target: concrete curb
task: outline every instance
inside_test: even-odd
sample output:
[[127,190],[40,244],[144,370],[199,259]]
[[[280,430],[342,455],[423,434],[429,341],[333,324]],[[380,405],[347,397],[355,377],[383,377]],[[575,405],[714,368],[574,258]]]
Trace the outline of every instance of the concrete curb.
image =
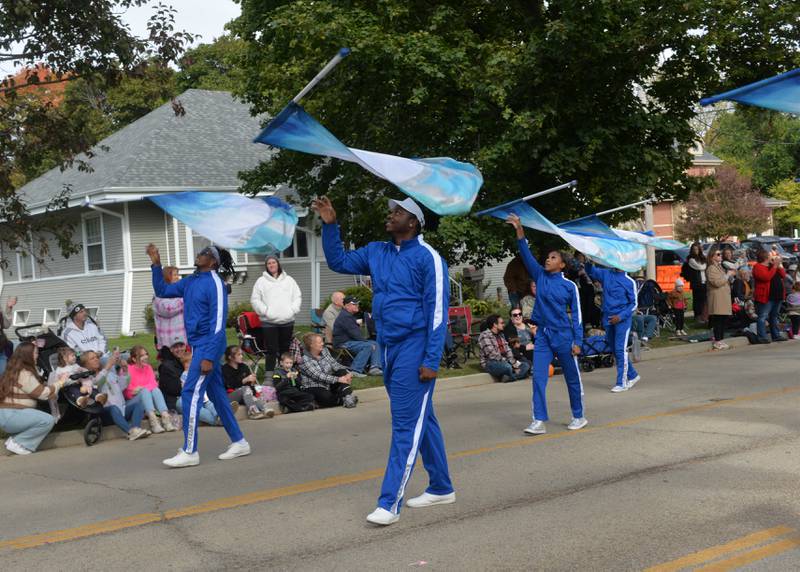
[[[711,350],[710,342],[699,342],[688,344],[660,348],[642,352],[640,361],[650,361],[660,359],[667,359],[684,356],[707,353]],[[495,383],[487,373],[478,373],[442,379],[438,382],[437,391],[444,392],[481,385],[485,385]],[[83,429],[51,433],[41,444],[39,450],[78,446],[85,446],[83,435]],[[387,400],[385,388],[381,386],[358,390],[359,403],[373,403]],[[101,442],[112,440],[128,438],[124,433],[115,426],[104,426],[102,434]],[[726,339],[732,350],[750,346],[747,338],[742,337]],[[238,421],[249,421],[244,408],[240,407],[236,415]],[[270,406],[274,409],[276,417],[282,415],[276,402],[270,402]],[[4,448],[0,448],[1,454],[12,456]],[[142,427],[149,427],[146,418]],[[770,346],[752,346],[753,348]]]

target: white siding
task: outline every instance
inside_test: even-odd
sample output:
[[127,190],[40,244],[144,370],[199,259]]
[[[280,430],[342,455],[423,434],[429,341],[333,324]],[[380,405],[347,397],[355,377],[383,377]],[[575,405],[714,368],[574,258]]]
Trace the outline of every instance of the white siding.
[[162,210],[148,200],[133,202],[128,204],[131,237],[132,259],[133,268],[150,268],[150,260],[146,252],[146,248],[149,243],[154,243],[162,253],[163,263],[167,262],[166,249],[165,222]]
[[119,334],[121,325],[123,276],[120,272],[114,275],[99,275],[38,282],[25,282],[18,284],[6,284],[2,293],[4,300],[13,295],[18,297],[17,310],[30,310],[30,317],[27,323],[41,323],[45,309],[63,308],[66,301],[79,302],[91,307],[99,307],[97,319],[101,327],[108,336],[113,337]]

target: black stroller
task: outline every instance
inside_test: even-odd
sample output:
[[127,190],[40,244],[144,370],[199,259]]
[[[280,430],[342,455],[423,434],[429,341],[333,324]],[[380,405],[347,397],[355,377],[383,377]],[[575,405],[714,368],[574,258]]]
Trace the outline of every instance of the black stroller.
[[[74,374],[73,380],[77,383],[65,386],[58,399],[67,403],[68,407],[59,421],[63,424],[80,421],[82,417],[86,421],[83,433],[84,441],[87,446],[92,446],[100,440],[102,433],[102,419],[103,405],[96,402],[81,408],[77,404],[77,399],[81,396],[79,386],[79,379]],[[15,332],[19,340],[31,342],[38,346],[39,353],[37,364],[42,376],[46,381],[57,366],[58,349],[68,345],[47,327],[40,324],[33,324],[16,328]]]

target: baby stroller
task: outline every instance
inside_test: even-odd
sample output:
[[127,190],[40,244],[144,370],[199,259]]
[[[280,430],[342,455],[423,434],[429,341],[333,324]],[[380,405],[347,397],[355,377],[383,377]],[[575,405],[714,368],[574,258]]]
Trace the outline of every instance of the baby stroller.
[[605,335],[596,335],[592,336],[586,336],[581,347],[581,353],[579,359],[579,363],[581,370],[588,373],[599,367],[611,367],[614,363],[613,349],[609,347]]
[[[100,440],[102,433],[102,425],[101,415],[103,411],[103,406],[96,402],[82,408],[77,405],[77,400],[81,395],[79,390],[80,380],[75,378],[73,383],[65,386],[61,392],[59,399],[67,403],[69,407],[60,420],[64,424],[80,420],[82,416],[86,421],[83,433],[84,441],[87,446],[92,446]],[[37,365],[42,375],[43,379],[47,380],[51,373],[56,369],[58,350],[63,347],[67,347],[67,344],[47,327],[40,324],[34,324],[27,326],[19,327],[14,330],[19,341],[26,341],[34,343],[39,349]]]
[[675,330],[675,326],[672,312],[667,302],[667,298],[660,285],[653,279],[643,281],[639,287],[637,296],[638,300],[638,308],[643,314],[650,315],[655,315],[657,318],[657,329],[655,335],[658,336],[662,328],[673,331]]

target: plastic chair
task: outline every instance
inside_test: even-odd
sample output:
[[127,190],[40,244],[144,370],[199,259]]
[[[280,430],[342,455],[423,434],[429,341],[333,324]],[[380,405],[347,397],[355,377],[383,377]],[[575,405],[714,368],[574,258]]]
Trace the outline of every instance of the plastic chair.
[[260,345],[258,336],[254,334],[260,331],[261,326],[260,319],[257,313],[253,312],[244,312],[236,317],[236,331],[240,346],[244,355],[249,362],[252,370],[257,375],[258,369],[266,356],[266,352]]

